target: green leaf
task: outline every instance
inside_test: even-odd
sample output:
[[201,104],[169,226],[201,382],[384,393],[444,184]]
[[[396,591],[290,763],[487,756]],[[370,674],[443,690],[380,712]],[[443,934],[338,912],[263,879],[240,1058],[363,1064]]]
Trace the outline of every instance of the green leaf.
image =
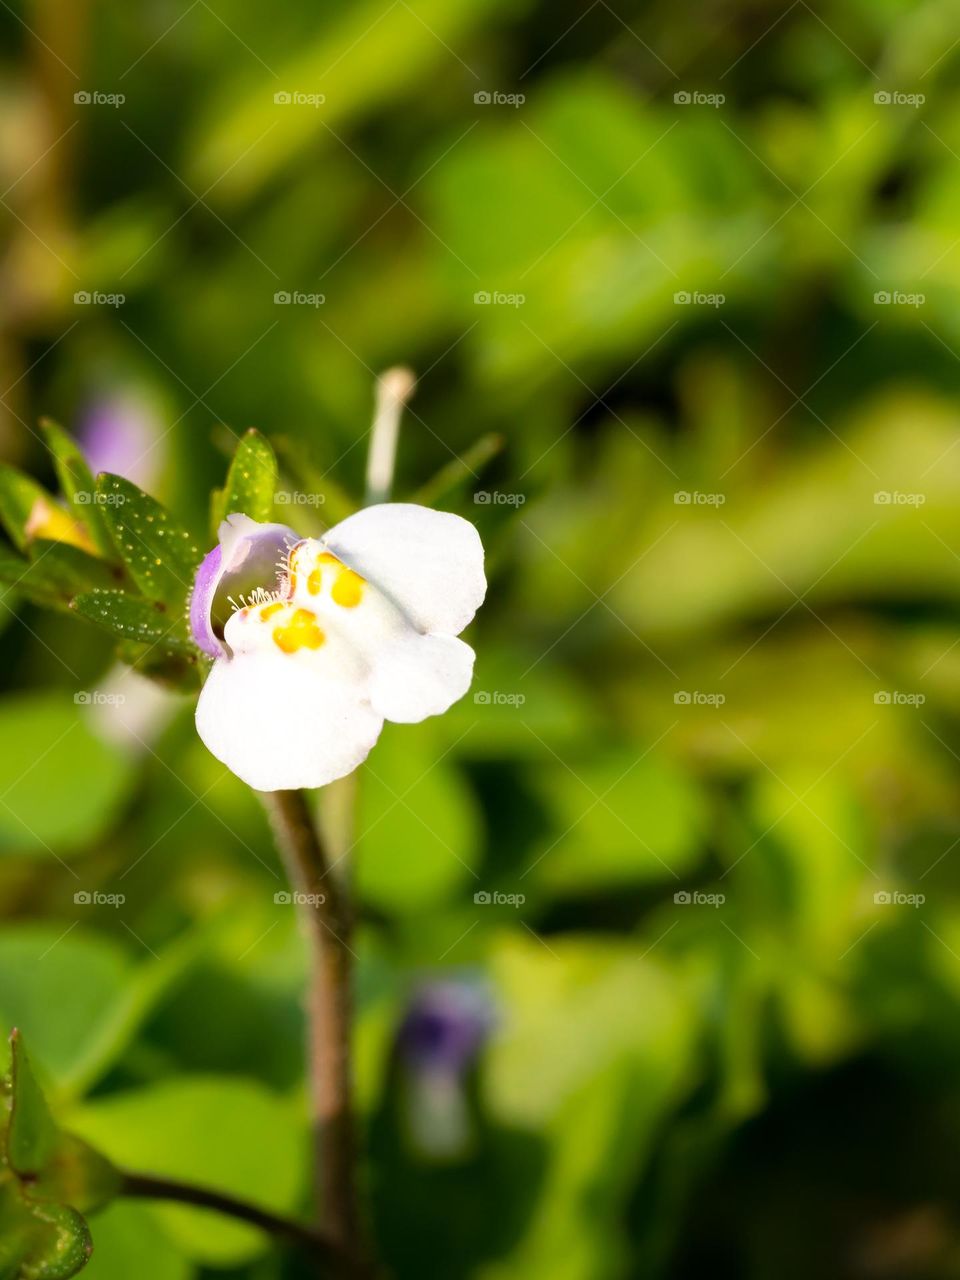
[[68,1204],[85,1213],[106,1204],[119,1193],[122,1178],[111,1163],[81,1140],[60,1130],[54,1121],[26,1054],[21,1034],[16,1029],[11,1036],[12,1065],[10,1074],[11,1116],[6,1137],[7,1162],[31,1199]]
[[249,429],[239,441],[223,489],[214,492],[211,507],[214,538],[221,521],[229,514],[242,513],[259,522],[268,522],[274,519],[274,496],[278,479],[277,462],[272,448],[267,439],[254,429]]
[[560,838],[548,841],[549,853],[533,867],[532,881],[562,895],[613,889],[662,880],[678,888],[680,877],[689,872],[700,853],[706,822],[705,801],[698,784],[666,759],[623,752],[566,765],[558,760],[538,775],[537,785],[554,816],[554,828]]
[[5,546],[0,546],[0,582],[5,586],[13,586],[29,567],[30,562],[23,557],[9,550]]
[[63,494],[88,532],[97,551],[111,559],[116,559],[116,551],[109,533],[99,504],[95,501],[96,487],[93,475],[77,443],[59,425],[49,418],[43,418],[40,422]]
[[0,939],[0,1019],[19,1028],[26,1035],[58,1091],[70,1085],[114,1023],[127,985],[136,971],[125,949],[100,935],[93,935],[59,922],[51,926],[30,925],[8,926]]
[[97,491],[106,523],[118,552],[140,589],[149,599],[161,601],[174,609],[183,609],[201,553],[188,531],[177,522],[164,507],[133,484],[118,476],[106,473],[97,478]]
[[193,1267],[175,1247],[148,1206],[119,1200],[97,1215],[94,1224],[96,1247],[83,1280],[189,1280],[194,1274]]
[[78,1140],[59,1132],[27,1057],[20,1033],[16,1029],[10,1036],[10,1069],[2,1084],[9,1101],[9,1120],[2,1142],[2,1168],[0,1172],[0,1280],[67,1280],[85,1266],[93,1248],[89,1230],[77,1207],[92,1206],[109,1198],[119,1189],[119,1177],[104,1160]]
[[37,1179],[52,1157],[57,1143],[58,1134],[44,1096],[30,1065],[19,1031],[15,1029],[11,1035],[11,1108],[7,1139],[7,1157],[11,1168],[21,1179]]
[[0,548],[0,586],[14,591],[33,603],[48,608],[69,608],[69,601],[60,588],[46,576],[43,567]]
[[[91,1101],[70,1117],[71,1128],[103,1150],[123,1168],[141,1170],[214,1188],[278,1212],[293,1213],[304,1181],[306,1144],[297,1106],[268,1092],[260,1085],[234,1077],[179,1077],[168,1082]],[[211,1212],[157,1203],[154,1212],[184,1253],[202,1263],[215,1266],[237,1266],[262,1253],[268,1245],[262,1233]]]
[[56,505],[51,495],[27,475],[4,463],[0,463],[0,520],[14,545],[21,551],[26,550],[30,540],[26,529],[39,504],[41,510],[48,506],[52,511]]
[[99,587],[115,587],[123,578],[122,572],[70,543],[38,539],[30,544],[27,559],[0,550],[0,584],[12,588],[32,602],[48,608],[67,609],[76,593]]
[[0,1280],[68,1280],[85,1266],[92,1252],[92,1240],[86,1223],[79,1213],[66,1205],[30,1203],[12,1173],[0,1173]]
[[186,617],[182,612],[171,613],[161,601],[152,601],[117,590],[96,590],[80,594],[73,601],[73,609],[81,616],[121,639],[153,645],[162,650],[192,653],[193,647],[188,637]]
[[63,689],[46,693],[13,696],[0,701],[0,853],[63,856],[101,837],[114,821],[133,780],[134,766],[131,758],[96,735],[82,703],[93,700],[93,692]]
[[444,756],[442,733],[429,724],[395,730],[389,725],[366,765],[360,795],[360,836],[357,869],[358,890],[365,900],[386,911],[418,911],[448,899],[466,883],[479,885],[473,870],[479,853],[480,817],[477,805],[457,766]]
[[[51,924],[7,924],[0,936],[0,1023],[19,1027],[45,1070],[55,1102],[90,1087],[116,1062],[157,1000],[182,974],[194,955],[194,939],[167,948],[159,960],[148,957],[139,964],[122,946],[101,934],[88,933],[73,923],[58,922]],[[95,910],[93,906],[71,903],[75,917]]]
[[70,543],[46,540],[41,538],[32,542],[30,549],[31,560],[38,575],[42,572],[44,580],[55,586],[63,595],[71,597],[82,591],[98,588],[114,588],[125,580],[122,570]]

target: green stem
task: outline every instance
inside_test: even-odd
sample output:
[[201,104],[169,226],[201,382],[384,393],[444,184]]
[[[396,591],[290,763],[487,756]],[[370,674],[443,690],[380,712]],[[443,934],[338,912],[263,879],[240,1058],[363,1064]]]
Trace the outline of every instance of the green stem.
[[352,1000],[350,935],[352,922],[340,885],[329,872],[329,862],[311,814],[306,795],[300,791],[276,791],[262,797],[293,887],[299,896],[299,907],[310,945],[309,986],[307,995],[308,1045],[308,1071],[312,1108],[319,1219],[329,1239],[356,1261],[364,1255],[363,1234],[356,1175],[356,1151],[351,1101],[350,1052]]

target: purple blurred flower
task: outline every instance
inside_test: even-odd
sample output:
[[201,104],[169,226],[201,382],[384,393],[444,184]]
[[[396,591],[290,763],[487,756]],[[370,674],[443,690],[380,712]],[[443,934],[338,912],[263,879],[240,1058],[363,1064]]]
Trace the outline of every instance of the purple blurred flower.
[[76,435],[94,474],[105,471],[123,476],[148,491],[154,484],[162,468],[166,451],[163,444],[164,430],[161,421],[147,399],[131,392],[114,392],[96,399],[80,421]]
[[467,1075],[495,1024],[494,1005],[487,991],[480,983],[452,979],[424,984],[412,999],[398,1037],[398,1049],[405,1071],[407,1125],[412,1141],[422,1154],[436,1160],[459,1160],[470,1147],[472,1127],[466,1088]]
[[451,979],[424,984],[412,998],[400,1031],[399,1046],[405,1061],[415,1070],[445,1073],[462,1074],[475,1058],[494,1026],[494,1015],[492,1002],[486,990],[475,982]]

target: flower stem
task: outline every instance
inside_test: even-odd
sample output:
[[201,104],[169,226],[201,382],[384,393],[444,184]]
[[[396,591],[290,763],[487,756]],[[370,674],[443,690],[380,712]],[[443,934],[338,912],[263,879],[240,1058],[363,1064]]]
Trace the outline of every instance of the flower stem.
[[[304,792],[290,790],[260,793],[291,883],[301,896],[300,906],[310,945],[310,974],[307,1007],[309,1035],[308,1072],[312,1104],[318,1213],[326,1239],[350,1259],[357,1275],[366,1274],[368,1265],[357,1180],[356,1148],[351,1099],[351,1032],[352,996],[350,939],[352,923],[348,886],[332,874],[330,861]],[[409,370],[399,367],[388,370],[378,378],[375,412],[367,464],[365,506],[388,500],[392,491],[401,412],[414,391],[415,379]]]
[[357,1274],[350,1260],[318,1228],[272,1212],[220,1192],[158,1176],[134,1173],[123,1173],[120,1195],[131,1198],[171,1201],[212,1210],[254,1226],[303,1248],[321,1264],[323,1274],[333,1277],[350,1277]]
[[308,1070],[312,1103],[319,1220],[328,1238],[358,1264],[365,1254],[356,1173],[356,1155],[351,1100],[350,1055],[352,996],[351,983],[350,912],[339,884],[330,872],[328,859],[303,791],[279,791],[263,794],[263,800],[292,884],[300,896],[301,917],[307,929],[310,951],[310,976],[307,1003],[308,1025]]
[[369,506],[389,500],[393,482],[399,427],[402,410],[412,396],[416,384],[413,373],[404,367],[395,367],[384,372],[378,379],[374,420],[371,433],[367,464],[365,505]]

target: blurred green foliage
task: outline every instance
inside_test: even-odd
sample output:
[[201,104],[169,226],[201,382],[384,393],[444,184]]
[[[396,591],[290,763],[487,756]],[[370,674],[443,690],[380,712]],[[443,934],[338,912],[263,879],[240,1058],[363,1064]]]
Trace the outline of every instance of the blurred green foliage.
[[[376,1230],[394,1275],[452,1280],[604,1280],[615,1277],[952,1277],[960,1274],[959,1137],[960,821],[960,452],[958,438],[960,124],[955,5],[946,1],[696,5],[412,0],[270,6],[15,0],[0,9],[1,454],[45,488],[4,484],[0,519],[21,531],[41,492],[92,487],[54,427],[55,468],[39,439],[44,416],[88,440],[98,415],[139,440],[130,477],[169,506],[199,552],[209,545],[210,500],[246,427],[262,430],[281,459],[276,518],[311,533],[359,505],[374,374],[400,360],[422,377],[401,437],[397,497],[420,493],[476,521],[487,545],[491,593],[469,637],[479,653],[474,693],[436,722],[389,728],[361,772],[355,837],[347,786],[321,798],[325,821],[353,855],[360,898],[357,1064]],[[0,1019],[23,1029],[57,1121],[129,1165],[198,1179],[292,1214],[306,1208],[306,1110],[301,1080],[303,949],[259,806],[195,739],[190,698],[117,676],[109,635],[39,604],[63,602],[90,556],[42,529],[0,553],[3,695],[0,705]],[[406,1140],[394,1037],[415,982],[452,971],[482,972],[493,989],[498,1023],[470,1081],[474,1142],[458,1161],[438,1167]],[[308,1272],[256,1233],[197,1210],[121,1202],[92,1217],[91,1280],[275,1280]],[[130,571],[147,599],[181,608],[183,585]],[[117,507],[71,503],[95,549]]]

